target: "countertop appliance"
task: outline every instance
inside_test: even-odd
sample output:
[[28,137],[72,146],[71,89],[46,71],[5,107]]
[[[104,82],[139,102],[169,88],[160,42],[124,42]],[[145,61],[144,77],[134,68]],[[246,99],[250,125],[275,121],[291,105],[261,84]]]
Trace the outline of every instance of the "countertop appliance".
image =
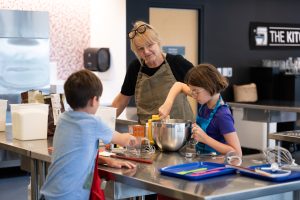
[[[8,104],[15,103],[20,103],[20,92],[32,89],[40,89],[50,84],[49,71],[49,16],[48,12],[42,11],[1,10],[0,12],[0,58],[0,99],[8,99]],[[0,150],[0,167],[8,167],[20,165],[19,155],[8,151]],[[10,116],[10,112],[8,112],[6,116]]]
[[32,89],[37,89],[46,86],[49,82],[49,18],[48,12],[32,11],[6,10],[0,10],[0,67],[1,71],[0,76],[0,94],[15,93],[19,93],[22,91]]

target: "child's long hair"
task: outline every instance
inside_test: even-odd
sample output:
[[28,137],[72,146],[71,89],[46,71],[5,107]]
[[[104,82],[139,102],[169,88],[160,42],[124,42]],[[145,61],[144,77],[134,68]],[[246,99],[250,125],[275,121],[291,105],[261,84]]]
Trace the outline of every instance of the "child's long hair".
[[228,82],[226,78],[220,74],[216,67],[210,64],[198,64],[200,65],[194,67],[189,70],[185,77],[185,84],[203,88],[209,92],[212,95],[219,93],[225,90],[228,86]]

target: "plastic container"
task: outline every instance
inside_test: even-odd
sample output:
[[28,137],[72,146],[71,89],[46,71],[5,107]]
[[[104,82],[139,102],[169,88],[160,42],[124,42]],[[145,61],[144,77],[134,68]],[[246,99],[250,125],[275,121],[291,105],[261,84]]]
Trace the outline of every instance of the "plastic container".
[[108,125],[111,129],[115,131],[116,121],[116,108],[112,107],[99,106],[99,108],[98,108],[96,113],[94,114],[99,117],[100,117],[100,119]]
[[7,104],[7,100],[0,99],[0,131],[5,131],[6,129],[6,118]]
[[130,132],[133,136],[138,137],[145,137],[145,126],[143,125],[128,125],[128,126],[129,134]]
[[43,104],[31,103],[29,104],[10,104],[11,108],[12,118],[12,130],[13,138],[21,140],[28,140],[47,139],[48,118],[49,106],[48,104]]

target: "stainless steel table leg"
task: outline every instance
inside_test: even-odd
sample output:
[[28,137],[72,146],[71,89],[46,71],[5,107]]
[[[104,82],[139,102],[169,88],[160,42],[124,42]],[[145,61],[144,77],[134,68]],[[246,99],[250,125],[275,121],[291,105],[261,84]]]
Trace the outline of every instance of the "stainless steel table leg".
[[45,181],[46,177],[46,163],[43,161],[38,161],[38,182],[39,180],[38,184],[39,188],[40,189]]
[[270,126],[271,116],[269,115],[271,115],[269,110],[266,110],[268,111],[264,111],[268,113],[267,126],[267,144],[266,148],[268,148],[270,144],[269,145],[269,140]]
[[277,146],[281,147],[282,142],[279,140],[277,142]]
[[31,188],[31,199],[34,200],[38,200],[39,191],[38,182],[38,164],[37,160],[33,159],[31,159]]
[[293,200],[299,200],[300,198],[300,192],[298,189],[297,191],[293,191]]

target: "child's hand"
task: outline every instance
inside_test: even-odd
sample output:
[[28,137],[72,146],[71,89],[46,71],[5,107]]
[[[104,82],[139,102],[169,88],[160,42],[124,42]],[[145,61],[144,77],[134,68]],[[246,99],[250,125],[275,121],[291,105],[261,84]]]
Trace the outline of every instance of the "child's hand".
[[114,159],[110,159],[107,163],[108,166],[111,167],[116,168],[120,168],[124,167],[130,169],[136,168],[136,165],[128,161],[118,160]]
[[134,135],[127,133],[122,134],[124,137],[124,142],[125,142],[124,146],[134,146],[138,143],[137,138],[133,136]]
[[136,165],[128,161],[126,161],[115,159],[108,157],[99,156],[99,163],[106,164],[107,164],[107,166],[115,168],[120,168],[124,167],[130,169],[136,168]]
[[196,123],[193,123],[192,126],[192,136],[190,136],[199,142],[205,143],[205,138],[203,138],[207,135],[206,134],[202,129],[203,128],[199,127]]
[[169,114],[172,107],[172,104],[170,104],[166,102],[161,106],[160,106],[159,110],[158,108],[160,118],[163,119],[167,117],[168,117]]

